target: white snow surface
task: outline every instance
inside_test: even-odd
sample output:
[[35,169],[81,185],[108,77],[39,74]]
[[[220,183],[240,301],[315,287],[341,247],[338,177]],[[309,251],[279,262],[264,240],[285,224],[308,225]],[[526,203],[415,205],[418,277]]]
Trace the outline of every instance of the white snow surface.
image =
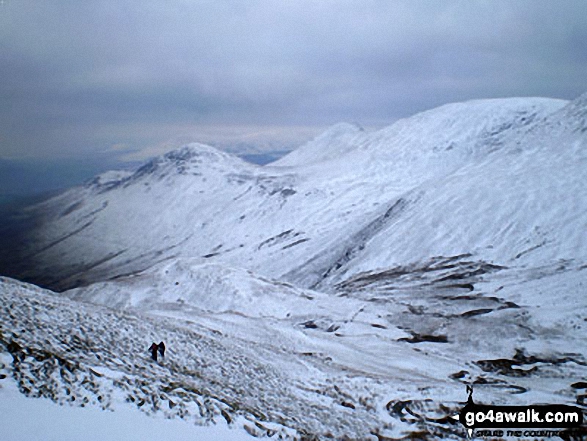
[[[24,275],[64,292],[59,294],[7,278],[0,278],[0,347],[5,378],[26,395],[45,397],[60,403],[81,403],[102,408],[136,407],[153,416],[182,419],[195,424],[228,423],[231,433],[250,433],[275,439],[440,439],[463,439],[464,428],[446,421],[465,405],[465,385],[474,385],[476,402],[513,405],[543,403],[585,405],[585,392],[577,383],[587,377],[587,297],[587,94],[571,102],[538,98],[487,100],[451,104],[407,118],[377,132],[367,132],[355,125],[340,124],[268,167],[255,166],[207,146],[193,144],[149,162],[133,173],[109,173],[28,210],[37,224],[14,261]],[[145,348],[159,339],[167,343],[169,354],[165,360],[153,364]]]
[[204,426],[194,426],[177,419],[172,420],[148,416],[133,408],[120,408],[115,411],[106,411],[93,407],[82,408],[65,405],[57,405],[49,400],[26,398],[11,384],[0,389],[0,420],[3,441],[99,441],[114,440],[137,441],[184,441],[203,440],[226,441],[248,441],[256,439],[244,431],[231,430],[222,425]]

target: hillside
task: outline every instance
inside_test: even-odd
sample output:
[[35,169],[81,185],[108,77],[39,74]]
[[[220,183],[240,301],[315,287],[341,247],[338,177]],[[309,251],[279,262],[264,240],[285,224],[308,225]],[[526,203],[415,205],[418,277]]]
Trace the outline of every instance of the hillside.
[[[216,424],[235,435],[297,440],[463,439],[465,429],[451,418],[467,401],[466,386],[473,386],[477,402],[510,405],[544,403],[586,406],[587,346],[587,94],[571,102],[536,98],[485,100],[450,104],[407,118],[374,133],[349,124],[340,124],[270,166],[256,166],[202,144],[191,144],[150,161],[133,172],[106,172],[87,184],[27,208],[18,220],[21,227],[1,236],[0,267],[8,277],[0,277],[0,397],[18,390],[25,395],[108,410],[138,409],[154,417],[180,419],[196,425]],[[162,339],[168,347],[167,359],[154,364],[147,351],[149,345]]]
[[[383,130],[369,134],[353,126],[338,126],[269,167],[254,166],[204,145],[190,145],[149,162],[132,174],[107,174],[28,210],[28,223],[36,226],[23,232],[20,243],[2,257],[6,275],[61,290],[140,271],[172,257],[194,257],[238,267],[306,287],[315,286],[341,266],[348,267],[347,260],[357,258],[356,268],[361,270],[465,253],[475,253],[479,258],[509,265],[511,258],[539,242],[544,231],[556,231],[564,219],[567,229],[577,231],[582,218],[545,219],[546,225],[528,224],[527,219],[543,216],[537,210],[554,198],[571,208],[557,207],[572,217],[584,189],[580,160],[585,135],[570,128],[561,134],[544,129],[544,136],[533,135],[541,126],[556,125],[563,113],[571,128],[573,106],[580,107],[580,102],[568,104],[558,100],[532,99],[478,101],[448,105],[398,122]],[[560,172],[551,194],[538,188],[540,176],[555,168]],[[517,209],[527,190],[544,201]],[[500,242],[512,249],[505,253],[496,236],[504,229],[513,233]],[[573,188],[574,198],[559,198],[563,188]],[[382,259],[380,250],[368,246],[371,241],[387,248]],[[513,194],[491,193],[493,188],[507,189]],[[561,149],[559,140],[564,134],[568,139]],[[579,245],[578,253],[585,253],[585,245]],[[483,251],[493,245],[494,252]],[[486,234],[478,232],[490,226]]]
[[[474,263],[464,258],[437,260],[424,267],[396,268],[392,284],[388,278],[358,277],[339,286],[337,296],[291,287],[241,270],[183,260],[173,261],[143,273],[70,291],[60,295],[9,279],[0,278],[0,352],[1,368],[0,397],[15,388],[29,397],[42,397],[58,403],[113,410],[137,408],[153,416],[181,419],[192,424],[221,424],[274,439],[389,439],[462,439],[464,429],[449,418],[461,410],[466,399],[465,385],[472,384],[479,402],[510,404],[547,403],[584,404],[584,391],[577,386],[587,371],[585,320],[587,309],[581,293],[586,275],[587,266],[561,265],[521,271]],[[168,349],[165,360],[153,363],[147,351],[150,342],[164,340]]]

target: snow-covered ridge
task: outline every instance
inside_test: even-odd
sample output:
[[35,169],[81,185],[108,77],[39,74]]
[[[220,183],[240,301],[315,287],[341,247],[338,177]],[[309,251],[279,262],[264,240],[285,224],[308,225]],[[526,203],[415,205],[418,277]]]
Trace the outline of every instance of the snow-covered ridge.
[[254,166],[245,162],[239,158],[207,145],[198,143],[192,143],[153,159],[148,162],[137,170],[138,175],[164,167],[175,166],[178,172],[185,172],[187,167],[200,168],[210,167],[220,164],[224,166],[231,166],[244,167],[246,164],[252,168]]
[[197,174],[203,171],[216,168],[223,170],[234,168],[238,170],[243,169],[254,168],[255,166],[246,162],[235,156],[223,152],[210,146],[198,143],[192,143],[148,161],[133,172],[127,171],[110,171],[99,175],[88,183],[86,187],[96,188],[102,191],[111,189],[121,185],[127,185],[146,176],[156,177],[160,179],[170,174]]
[[330,281],[341,280],[359,272],[426,259],[431,256],[444,256],[472,254],[485,260],[509,266],[525,265],[532,266],[563,260],[585,261],[587,257],[587,242],[582,232],[587,222],[583,209],[587,192],[587,130],[583,130],[585,106],[580,100],[561,107],[554,105],[557,110],[535,123],[526,125],[504,136],[502,130],[490,139],[489,147],[497,146],[498,151],[467,162],[452,173],[427,182],[418,187],[420,192],[418,203],[407,206],[403,214],[405,221],[393,222],[381,229],[354,256],[353,262],[340,270]]
[[510,98],[504,99],[478,100],[448,104],[398,121],[390,126],[369,134],[358,126],[350,124],[340,124],[336,125],[312,141],[271,165],[284,166],[298,165],[302,167],[315,162],[332,160],[359,150],[361,155],[370,154],[369,159],[383,161],[396,161],[403,156],[410,155],[416,160],[421,160],[425,154],[461,148],[470,153],[482,154],[499,146],[502,138],[513,131],[532,126],[536,122],[552,114],[566,105],[568,101],[542,98]]
[[300,312],[312,309],[316,312],[316,297],[326,297],[320,293],[296,288],[284,283],[265,279],[243,269],[226,267],[218,264],[204,262],[200,259],[170,259],[142,273],[108,282],[98,282],[85,288],[69,290],[65,294],[71,299],[106,305],[118,309],[134,308],[144,311],[155,311],[168,309],[177,310],[195,308],[205,312],[222,313],[233,312],[253,317],[283,319],[292,315],[297,316]]
[[[38,227],[23,238],[21,248],[8,256],[10,273],[59,289],[63,289],[135,273],[174,257],[199,258],[307,287],[337,283],[354,273],[443,255],[476,254],[478,259],[506,265],[523,262],[547,262],[553,259],[584,258],[586,245],[577,235],[584,219],[580,198],[584,191],[582,158],[584,154],[584,98],[573,102],[535,98],[517,98],[449,104],[399,121],[380,131],[368,133],[356,126],[340,124],[276,164],[266,167],[254,166],[208,146],[191,145],[148,162],[133,174],[103,178],[88,187],[74,189],[31,210]],[[543,176],[557,176],[545,188]]]
[[356,124],[340,123],[331,127],[326,131],[314,139],[286,155],[286,156],[271,164],[273,166],[306,166],[310,164],[337,158],[354,149],[363,142],[367,140],[367,135],[363,128]]

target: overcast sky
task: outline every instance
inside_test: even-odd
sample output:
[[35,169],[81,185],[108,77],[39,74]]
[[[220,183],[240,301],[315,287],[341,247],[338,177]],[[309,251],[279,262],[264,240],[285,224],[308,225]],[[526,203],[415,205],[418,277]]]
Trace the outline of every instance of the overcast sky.
[[223,147],[248,144],[274,148],[301,143],[330,125],[341,121],[356,122],[367,127],[382,127],[399,118],[449,102],[472,99],[514,96],[542,96],[572,99],[587,91],[587,0],[422,1],[228,0],[4,0],[0,6],[0,158],[69,158],[107,155],[125,160],[145,158],[192,139]]

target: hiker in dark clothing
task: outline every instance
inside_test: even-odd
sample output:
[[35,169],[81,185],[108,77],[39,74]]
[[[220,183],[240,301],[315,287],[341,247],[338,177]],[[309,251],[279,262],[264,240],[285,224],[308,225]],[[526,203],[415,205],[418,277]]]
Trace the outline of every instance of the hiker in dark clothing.
[[161,341],[158,346],[158,349],[161,356],[163,359],[165,356],[165,345],[163,341]]
[[151,351],[151,356],[154,361],[157,361],[157,353],[159,349],[159,346],[155,343],[153,342],[149,349],[150,353]]

